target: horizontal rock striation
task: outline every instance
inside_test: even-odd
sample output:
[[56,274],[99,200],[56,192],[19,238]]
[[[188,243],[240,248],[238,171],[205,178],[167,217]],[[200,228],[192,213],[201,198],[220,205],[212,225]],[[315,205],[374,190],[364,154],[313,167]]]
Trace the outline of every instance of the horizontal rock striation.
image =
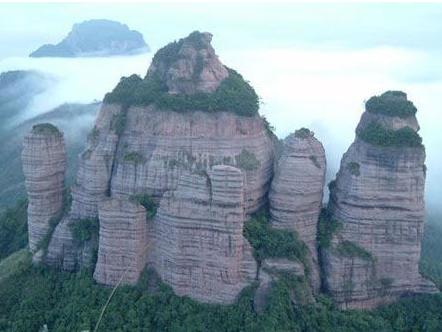
[[393,115],[379,114],[366,116],[368,111],[362,117],[355,141],[344,155],[335,181],[330,187],[329,209],[332,219],[338,221],[339,226],[332,239],[330,247],[322,251],[326,286],[339,305],[344,308],[371,308],[381,304],[387,303],[404,294],[436,291],[435,285],[420,276],[418,269],[424,220],[425,151],[423,146],[380,146],[363,140],[360,136],[362,129],[370,127],[365,121],[372,121],[391,131],[399,130],[405,126],[416,131],[418,127],[414,114],[402,119]]
[[285,138],[281,156],[278,161],[269,194],[270,210],[270,221],[273,228],[296,231],[300,240],[304,241],[310,250],[308,260],[311,266],[311,285],[315,292],[319,292],[320,282],[317,248],[317,223],[322,203],[326,166],[325,152],[322,145],[308,129],[301,129]]
[[208,171],[214,166],[220,164],[228,164],[242,169],[245,175],[245,201],[247,212],[253,212],[263,206],[272,174],[273,160],[273,143],[266,130],[262,119],[258,117],[240,117],[228,112],[210,114],[203,112],[180,113],[169,111],[159,111],[151,107],[142,108],[134,107],[127,110],[126,121],[126,129],[121,136],[111,183],[111,194],[120,197],[138,193],[149,193],[158,198],[166,191],[176,189],[181,174],[190,171]]
[[188,296],[199,301],[211,303],[232,303],[243,288],[251,283],[256,276],[256,263],[252,255],[252,248],[242,234],[243,224],[245,220],[244,176],[240,169],[229,166],[214,166],[211,172],[187,174],[181,176],[176,190],[166,192],[161,201],[157,216],[154,221],[153,234],[155,245],[151,263],[163,281],[172,286],[176,294]]
[[23,169],[28,197],[28,231],[29,245],[31,252],[35,253],[39,245],[49,232],[51,219],[59,218],[63,205],[63,195],[66,164],[66,158],[63,134],[55,127],[49,124],[39,124],[34,126],[32,130],[24,139],[24,145],[22,153],[22,157]]
[[146,254],[148,250],[146,209],[138,203],[135,203],[127,200],[109,199],[101,203],[99,207],[99,217],[100,223],[98,257],[93,279],[102,284],[109,285],[115,285],[120,282],[127,284],[135,284],[137,281],[146,263]]

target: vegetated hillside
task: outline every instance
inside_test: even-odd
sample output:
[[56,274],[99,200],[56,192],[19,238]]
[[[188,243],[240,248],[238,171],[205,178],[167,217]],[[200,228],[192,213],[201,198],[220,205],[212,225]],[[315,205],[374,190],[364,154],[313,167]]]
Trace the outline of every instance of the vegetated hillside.
[[[298,281],[284,278],[277,282],[271,293],[267,309],[260,315],[256,314],[253,307],[253,286],[243,291],[235,305],[224,306],[200,304],[186,297],[176,297],[170,288],[159,282],[157,277],[151,271],[145,271],[136,287],[125,286],[117,289],[110,303],[107,307],[98,331],[313,331],[442,331],[442,295],[422,295],[401,300],[393,305],[386,306],[370,312],[364,311],[339,311],[327,296],[320,296],[317,303],[303,306],[291,302],[291,289]],[[37,331],[46,324],[50,331],[70,331],[93,330],[108,297],[112,289],[97,285],[93,280],[90,271],[75,273],[68,273],[39,268],[33,268],[25,251],[20,251],[0,262],[0,331]],[[442,243],[436,240],[442,238],[442,225],[430,223],[431,232],[427,232],[423,244],[422,270],[434,280],[442,281],[442,270],[428,269],[427,266],[441,266]],[[252,220],[251,226],[262,222],[263,214],[256,220]],[[260,248],[266,252],[272,247]],[[272,239],[275,234],[269,234],[268,239]],[[2,216],[0,224],[5,220]]]
[[[285,278],[280,279],[271,292],[267,308],[260,314],[256,314],[253,307],[254,286],[243,291],[235,305],[224,306],[200,304],[186,297],[177,297],[168,286],[161,283],[152,271],[145,271],[136,287],[125,286],[118,288],[105,312],[98,331],[325,331],[442,331],[442,295],[422,295],[406,299],[370,312],[364,311],[339,311],[327,296],[320,296],[315,304],[301,305],[291,302],[291,292],[296,289],[297,281]],[[70,273],[32,267],[27,251],[21,250],[0,261],[0,331],[37,331],[46,324],[50,331],[69,331],[92,330],[112,289],[95,284],[90,271]],[[442,244],[439,240],[442,236],[442,225],[430,222],[423,243],[422,272],[442,285]],[[20,232],[27,219],[23,209],[26,205],[21,201],[16,208],[0,216],[0,234],[4,233],[5,225]],[[0,238],[1,257],[5,256],[5,243],[22,243],[23,233],[17,232]],[[256,225],[265,222],[264,214],[255,217],[246,231],[251,238],[268,230],[260,226],[260,233],[255,233]],[[259,254],[274,255],[279,248],[263,248],[256,242]],[[285,248],[283,237],[278,237],[278,242]],[[273,233],[264,237],[271,238],[277,236]]]
[[99,108],[99,103],[91,104],[64,104],[48,112],[32,118],[15,126],[10,129],[5,129],[0,132],[0,138],[2,141],[0,148],[0,211],[7,206],[11,206],[16,200],[25,197],[24,178],[21,163],[21,154],[23,138],[26,133],[29,132],[33,124],[44,122],[50,122],[56,125],[64,132],[68,161],[67,179],[69,183],[76,173],[77,159],[78,155],[84,148],[86,141],[87,134],[92,128],[95,115]]

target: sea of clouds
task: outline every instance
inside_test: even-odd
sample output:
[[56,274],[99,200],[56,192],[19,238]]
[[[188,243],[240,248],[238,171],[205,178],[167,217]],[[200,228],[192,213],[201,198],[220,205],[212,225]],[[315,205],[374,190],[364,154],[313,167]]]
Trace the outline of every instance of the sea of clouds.
[[[427,151],[427,204],[433,209],[438,208],[442,190],[440,183],[442,176],[442,135],[439,122],[441,107],[442,83],[442,63],[437,55],[409,49],[385,47],[352,50],[325,47],[321,48],[286,48],[227,50],[220,49],[218,53],[223,63],[239,71],[256,89],[262,100],[261,111],[276,129],[276,133],[280,139],[302,126],[313,130],[326,149],[328,165],[327,180],[334,179],[342,155],[354,139],[354,131],[364,108],[364,100],[388,90],[404,90],[418,108],[418,118]],[[72,59],[15,57],[0,60],[0,72],[11,70],[39,70],[55,78],[57,83],[49,89],[36,97],[20,119],[22,121],[48,111],[61,104],[68,102],[88,103],[99,100],[117,84],[120,78],[135,73],[144,77],[153,54],[142,54],[134,56],[101,58],[80,58]]]

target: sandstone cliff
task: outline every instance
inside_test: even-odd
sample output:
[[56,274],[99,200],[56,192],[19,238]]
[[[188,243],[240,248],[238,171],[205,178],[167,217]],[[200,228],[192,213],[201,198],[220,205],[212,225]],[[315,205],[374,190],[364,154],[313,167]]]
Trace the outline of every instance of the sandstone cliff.
[[[355,141],[344,155],[335,182],[331,183],[329,206],[330,217],[328,221],[335,224],[330,246],[322,251],[326,286],[338,304],[345,308],[371,308],[383,303],[387,303],[404,294],[420,292],[433,292],[437,290],[434,285],[420,276],[418,269],[424,218],[425,151],[417,132],[418,127],[415,115],[415,108],[407,99],[405,94],[397,92],[388,92],[379,97],[374,97],[367,103],[365,112],[358,127]],[[371,104],[375,100],[376,108]]]
[[35,253],[43,240],[49,232],[51,220],[56,219],[62,211],[63,199],[64,181],[66,166],[66,158],[63,135],[57,128],[49,124],[39,124],[34,126],[30,134],[25,137],[22,155],[23,170],[25,177],[26,188],[28,193],[28,227],[29,245],[31,252]]
[[303,128],[288,136],[284,141],[282,154],[277,163],[269,194],[270,214],[270,220],[272,227],[296,232],[299,239],[305,242],[309,249],[308,259],[311,270],[311,285],[315,292],[319,292],[320,280],[317,249],[317,224],[322,202],[326,167],[325,152],[322,145],[308,129]]
[[243,288],[251,283],[256,276],[256,263],[253,257],[250,245],[242,235],[243,225],[245,220],[244,175],[239,169],[229,166],[219,165],[214,167],[207,173],[194,173],[181,176],[176,190],[165,193],[161,201],[157,216],[154,220],[153,231],[155,242],[152,264],[162,279],[173,288],[178,295],[186,295],[203,302],[218,303],[232,303]]

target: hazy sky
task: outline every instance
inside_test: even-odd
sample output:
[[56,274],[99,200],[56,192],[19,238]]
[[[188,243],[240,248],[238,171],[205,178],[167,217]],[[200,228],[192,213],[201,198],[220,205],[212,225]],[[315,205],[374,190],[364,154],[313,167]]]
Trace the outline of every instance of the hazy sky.
[[313,128],[327,150],[329,181],[337,171],[340,158],[354,138],[354,130],[362,112],[365,99],[389,89],[405,90],[419,109],[418,117],[427,151],[428,177],[427,202],[437,206],[442,195],[442,133],[439,119],[442,108],[442,4],[312,4],[200,4],[151,4],[120,4],[70,5],[64,4],[0,5],[0,71],[31,68],[46,71],[60,78],[60,85],[38,97],[28,111],[29,115],[40,113],[65,101],[89,102],[101,98],[115,86],[121,76],[133,73],[144,75],[153,54],[102,59],[28,59],[27,55],[42,44],[58,42],[68,33],[74,23],[93,18],[102,18],[118,20],[141,32],[154,51],[172,40],[182,37],[194,30],[209,31],[214,34],[213,44],[225,64],[240,71],[255,87],[263,102],[261,110],[276,128],[280,138],[302,126]]

